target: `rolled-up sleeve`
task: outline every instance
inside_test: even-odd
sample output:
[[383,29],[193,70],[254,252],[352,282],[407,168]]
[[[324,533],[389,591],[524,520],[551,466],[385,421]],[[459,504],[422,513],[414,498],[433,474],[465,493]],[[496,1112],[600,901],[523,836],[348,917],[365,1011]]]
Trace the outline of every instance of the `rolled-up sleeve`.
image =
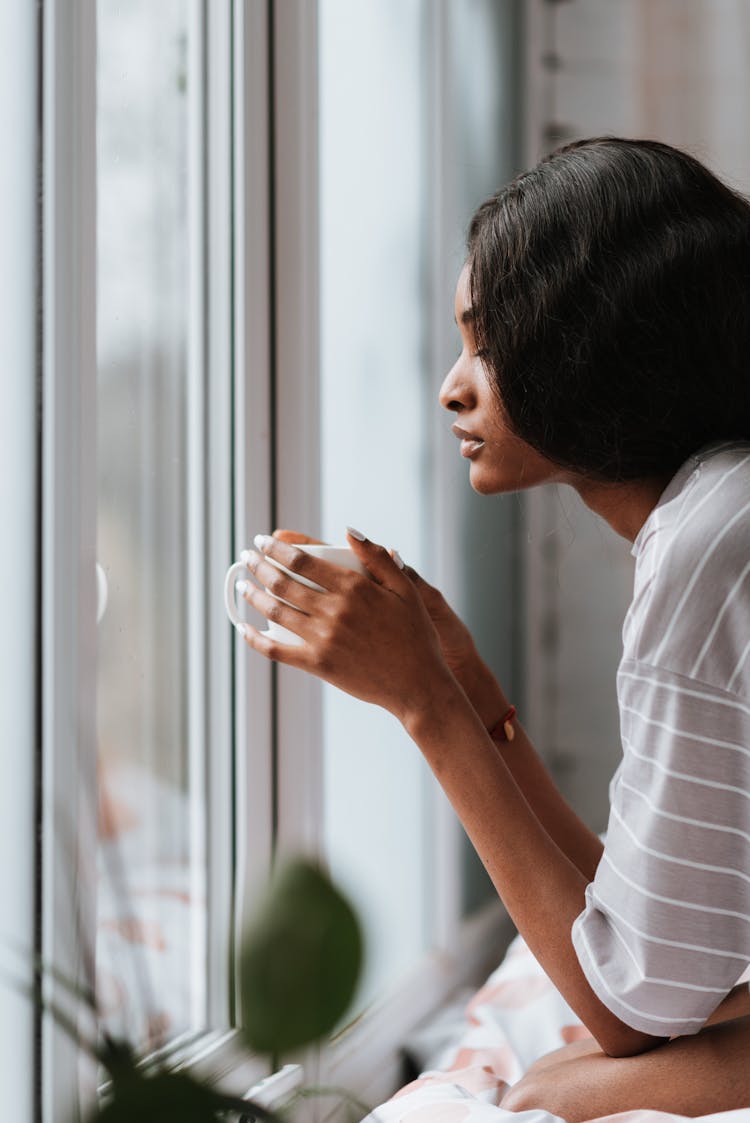
[[572,940],[583,971],[600,1000],[625,1023],[641,1031],[662,1037],[697,1032],[750,962],[750,722],[750,707],[739,698],[683,676],[634,661],[622,663],[618,678],[624,758],[611,790],[611,808],[604,852],[593,882],[587,888],[584,910],[572,925]]

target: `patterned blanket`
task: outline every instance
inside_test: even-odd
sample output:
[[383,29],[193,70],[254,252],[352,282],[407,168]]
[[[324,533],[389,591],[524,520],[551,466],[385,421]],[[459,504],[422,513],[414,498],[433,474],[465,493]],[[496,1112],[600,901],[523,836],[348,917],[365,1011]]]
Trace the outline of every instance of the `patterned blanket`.
[[[516,1082],[532,1063],[543,1055],[568,1043],[591,1037],[538,964],[522,939],[517,935],[503,961],[479,990],[453,1009],[453,1013],[411,1041],[408,1050],[422,1070],[421,1075],[368,1115],[365,1123],[516,1123],[522,1114],[524,1123],[556,1123],[556,1117],[543,1110],[514,1113],[498,1106],[508,1086]],[[639,1109],[605,1117],[622,1123],[697,1123],[679,1115]],[[750,1123],[750,1108],[701,1116],[698,1123]]]

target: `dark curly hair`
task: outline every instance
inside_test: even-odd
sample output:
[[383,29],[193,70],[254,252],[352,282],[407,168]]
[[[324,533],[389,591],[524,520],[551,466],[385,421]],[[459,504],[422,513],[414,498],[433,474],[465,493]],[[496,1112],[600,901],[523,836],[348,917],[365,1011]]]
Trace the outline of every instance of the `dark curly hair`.
[[467,238],[476,344],[495,382],[504,415],[519,436],[555,463],[602,480],[619,481],[669,476],[700,446],[724,438],[750,439],[750,204],[691,156],[659,142],[600,137],[563,146],[482,204],[472,219]]

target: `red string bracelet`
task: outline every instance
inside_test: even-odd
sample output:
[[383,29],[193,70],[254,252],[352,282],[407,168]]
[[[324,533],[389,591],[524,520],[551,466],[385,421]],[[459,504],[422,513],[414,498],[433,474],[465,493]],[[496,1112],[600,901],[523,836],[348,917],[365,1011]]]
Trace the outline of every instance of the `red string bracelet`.
[[511,705],[505,714],[500,718],[498,722],[489,729],[489,734],[492,739],[498,741],[505,741],[512,742],[515,736],[515,729],[513,723],[517,712],[515,706]]

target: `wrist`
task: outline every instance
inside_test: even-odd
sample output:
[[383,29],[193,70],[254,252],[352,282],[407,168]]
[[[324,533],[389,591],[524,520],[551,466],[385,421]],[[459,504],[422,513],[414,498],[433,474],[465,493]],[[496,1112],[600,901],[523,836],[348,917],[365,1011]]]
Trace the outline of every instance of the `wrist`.
[[406,709],[397,715],[407,733],[415,742],[420,743],[422,738],[443,727],[449,718],[464,709],[468,712],[473,712],[473,707],[460,683],[449,669],[445,668],[442,674],[432,677],[428,688],[421,692],[419,696],[412,695]]
[[478,656],[471,671],[462,676],[457,676],[461,685],[484,726],[489,729],[496,723],[509,708],[510,703],[489,667]]
[[497,744],[504,742],[512,742],[515,738],[516,733],[515,724],[517,713],[515,705],[510,705],[497,722],[488,729],[489,737]]

